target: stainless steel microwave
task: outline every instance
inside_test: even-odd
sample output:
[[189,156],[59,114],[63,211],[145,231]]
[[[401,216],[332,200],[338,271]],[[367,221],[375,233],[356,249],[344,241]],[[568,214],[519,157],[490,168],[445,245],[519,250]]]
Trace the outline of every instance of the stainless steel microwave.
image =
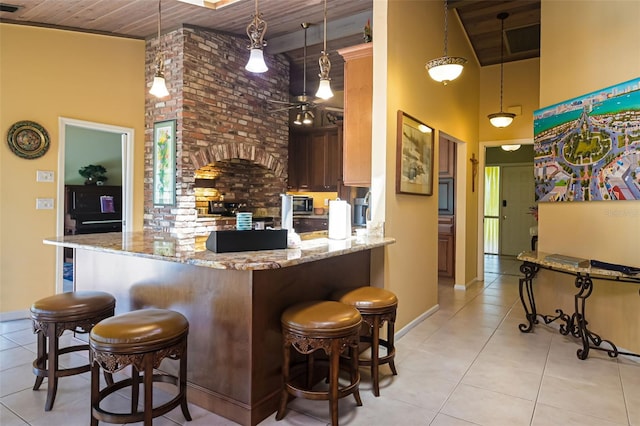
[[293,195],[293,214],[312,214],[313,210],[313,198],[306,196],[301,196]]

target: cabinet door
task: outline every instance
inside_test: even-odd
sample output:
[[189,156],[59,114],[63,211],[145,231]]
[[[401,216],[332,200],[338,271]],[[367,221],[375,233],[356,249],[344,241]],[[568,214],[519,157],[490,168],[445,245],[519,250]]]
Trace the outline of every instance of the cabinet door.
[[310,190],[310,176],[309,163],[310,159],[309,144],[310,139],[308,133],[298,132],[290,132],[288,155],[289,155],[288,164],[289,172],[288,189],[293,190]]
[[326,171],[327,141],[327,134],[324,132],[317,132],[310,135],[309,149],[310,161],[309,160],[310,183],[310,187],[312,191],[326,191],[327,189],[325,171]]
[[343,176],[344,184],[348,186],[370,186],[371,174],[372,117],[373,57],[372,42],[338,50],[345,60],[344,67],[344,104],[345,110],[344,121]]
[[342,181],[343,172],[342,149],[343,151],[342,138],[342,128],[338,127],[337,129],[328,133],[327,142],[326,169],[326,184],[331,191],[336,191],[338,186],[338,182]]

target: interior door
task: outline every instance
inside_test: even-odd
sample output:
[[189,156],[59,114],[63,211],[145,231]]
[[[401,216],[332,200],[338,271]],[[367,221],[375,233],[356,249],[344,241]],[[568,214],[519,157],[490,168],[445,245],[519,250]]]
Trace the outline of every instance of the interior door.
[[530,249],[530,241],[529,228],[535,224],[532,216],[529,212],[529,207],[535,204],[533,169],[533,165],[521,165],[519,166],[503,166],[501,182],[501,213],[500,220],[501,224],[500,251],[501,255],[509,255],[516,256],[521,252]]

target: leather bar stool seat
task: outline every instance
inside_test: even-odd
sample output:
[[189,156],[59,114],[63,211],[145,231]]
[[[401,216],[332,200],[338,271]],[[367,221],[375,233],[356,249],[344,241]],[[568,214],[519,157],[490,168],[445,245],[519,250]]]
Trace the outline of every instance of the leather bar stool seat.
[[[351,290],[338,292],[333,295],[333,299],[355,307],[362,314],[363,322],[369,327],[369,331],[360,340],[371,344],[371,358],[360,357],[359,366],[370,366],[373,385],[374,396],[379,396],[379,365],[388,364],[394,376],[398,374],[394,362],[395,355],[394,336],[394,329],[398,300],[395,294],[387,290],[374,287],[366,286]],[[378,332],[386,320],[387,326],[387,339],[381,339]],[[386,355],[381,357],[378,350],[380,346],[386,347]]]
[[[90,335],[91,387],[91,425],[95,426],[100,421],[118,424],[133,423],[143,421],[145,426],[152,426],[152,419],[168,412],[180,405],[186,421],[192,420],[188,408],[186,389],[188,320],[181,314],[170,310],[160,309],[143,309],[122,314],[103,320],[92,329]],[[131,413],[112,413],[100,407],[101,401],[114,392],[129,386],[132,388]],[[153,407],[153,382],[165,382],[176,386],[177,390],[175,397],[159,406]],[[133,366],[131,377],[108,385],[100,391],[99,373],[101,369],[113,373],[129,365]],[[179,377],[167,374],[153,372],[165,358],[179,360]],[[140,380],[140,373],[143,373],[144,401],[142,413],[138,408]]]
[[[333,301],[314,301],[295,305],[285,310],[281,317],[283,336],[283,388],[280,405],[276,417],[277,421],[285,417],[289,396],[300,397],[312,400],[329,400],[332,425],[338,426],[338,399],[353,394],[358,406],[362,405],[359,393],[359,384],[360,380],[357,353],[362,319],[360,313],[354,307]],[[314,383],[313,376],[314,362],[313,353],[322,348],[329,359],[328,390],[312,390]],[[296,377],[292,377],[291,352],[292,347],[299,353],[307,356],[307,375],[306,386],[300,384]],[[351,355],[351,364],[347,367],[350,377],[350,384],[339,387],[340,355],[346,351]]]
[[59,368],[59,356],[66,353],[89,350],[89,345],[85,344],[67,346],[63,348],[59,348],[59,339],[65,330],[70,330],[77,333],[89,333],[93,326],[103,319],[114,315],[115,303],[115,298],[108,293],[96,291],[80,291],[63,293],[41,299],[33,303],[31,307],[31,315],[34,331],[37,335],[37,357],[33,363],[33,372],[37,376],[32,390],[38,390],[46,376],[47,380],[47,397],[45,405],[45,411],[51,411],[57,394],[58,378],[84,373],[90,370],[89,364],[71,368]]

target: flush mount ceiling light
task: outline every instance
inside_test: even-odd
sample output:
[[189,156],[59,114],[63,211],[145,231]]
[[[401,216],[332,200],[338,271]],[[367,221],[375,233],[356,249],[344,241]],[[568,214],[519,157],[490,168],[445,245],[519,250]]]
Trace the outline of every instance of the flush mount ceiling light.
[[318,89],[316,93],[316,97],[326,100],[334,96],[330,86],[330,79],[329,75],[331,67],[331,63],[327,51],[327,2],[324,0],[324,43],[320,58],[319,57],[320,75],[319,73],[320,80]]
[[521,146],[520,144],[512,144],[510,145],[501,145],[501,149],[509,152],[518,150]]
[[500,112],[487,115],[493,127],[501,128],[509,126],[515,117],[514,113],[503,112],[503,78],[504,56],[504,21],[510,14],[503,12],[497,15],[497,18],[501,20],[501,30],[500,34],[501,40],[501,51],[500,74]]
[[156,68],[153,83],[149,93],[159,98],[165,97],[169,95],[166,85],[164,74],[164,55],[163,55],[160,47],[161,43],[161,0],[158,0],[158,26],[157,49],[155,59],[155,66]]
[[447,54],[448,30],[448,23],[447,19],[448,15],[448,7],[447,0],[444,0],[444,56],[428,61],[425,66],[431,78],[437,82],[441,82],[445,85],[459,77],[463,70],[463,67],[467,60],[461,57],[449,57]]
[[249,36],[250,42],[248,49],[250,49],[250,57],[246,66],[245,67],[246,70],[254,73],[261,73],[266,72],[268,68],[264,60],[263,49],[267,43],[264,38],[267,28],[267,23],[262,19],[262,15],[258,9],[258,0],[255,0],[255,13],[252,20],[246,28],[247,35]]

